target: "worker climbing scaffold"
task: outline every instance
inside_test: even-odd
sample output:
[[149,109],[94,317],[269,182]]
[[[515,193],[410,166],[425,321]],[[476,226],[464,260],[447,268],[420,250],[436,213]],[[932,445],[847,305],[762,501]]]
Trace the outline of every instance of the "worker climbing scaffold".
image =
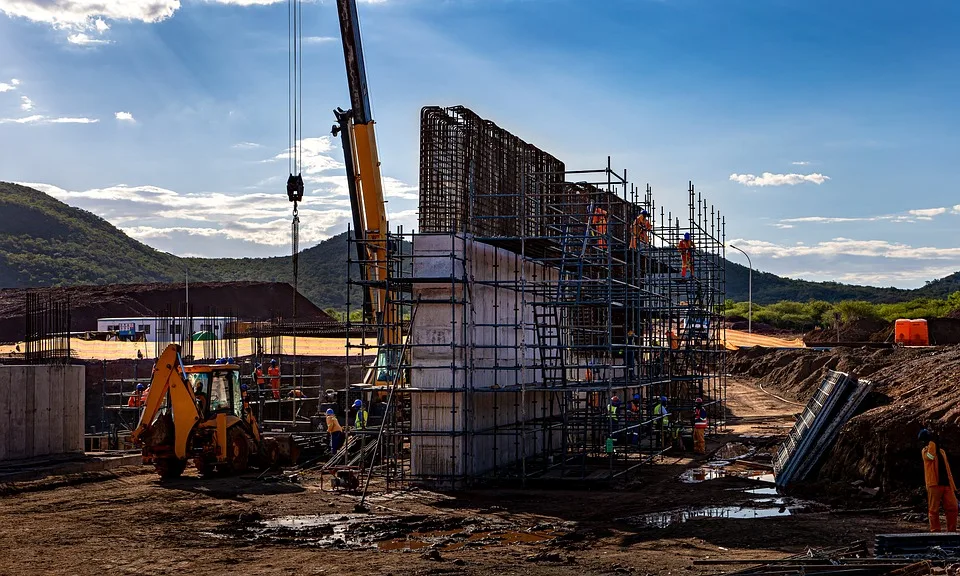
[[650,235],[652,231],[652,225],[649,213],[646,209],[642,209],[639,214],[635,219],[631,227],[630,245],[630,249],[635,250],[642,249],[650,244]]
[[608,216],[607,211],[602,207],[598,205],[594,207],[590,219],[590,227],[591,235],[597,238],[596,245],[599,250],[605,250],[607,247],[607,240],[606,242]]
[[689,232],[684,234],[683,239],[678,243],[677,248],[680,253],[682,266],[681,271],[681,278],[686,277],[688,270],[692,279],[694,274],[694,270],[693,266],[695,245]]

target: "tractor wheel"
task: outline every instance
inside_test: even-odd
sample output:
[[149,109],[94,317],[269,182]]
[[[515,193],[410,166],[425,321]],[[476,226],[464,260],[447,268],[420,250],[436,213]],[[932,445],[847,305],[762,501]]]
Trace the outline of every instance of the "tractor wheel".
[[228,430],[227,434],[228,444],[227,448],[228,452],[227,457],[232,470],[236,473],[243,473],[248,469],[250,453],[248,437],[239,426],[235,426]]
[[179,478],[184,471],[188,461],[172,457],[170,458],[162,458],[155,461],[155,466],[156,472],[160,475],[161,479],[169,480]]

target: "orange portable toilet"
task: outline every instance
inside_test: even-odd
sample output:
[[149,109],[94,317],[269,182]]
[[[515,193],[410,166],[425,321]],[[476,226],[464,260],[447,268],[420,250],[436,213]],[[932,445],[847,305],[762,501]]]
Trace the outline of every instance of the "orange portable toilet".
[[922,319],[911,321],[911,341],[913,346],[928,346],[929,344],[928,320]]
[[912,322],[908,319],[898,319],[895,323],[895,343],[901,345],[912,345]]

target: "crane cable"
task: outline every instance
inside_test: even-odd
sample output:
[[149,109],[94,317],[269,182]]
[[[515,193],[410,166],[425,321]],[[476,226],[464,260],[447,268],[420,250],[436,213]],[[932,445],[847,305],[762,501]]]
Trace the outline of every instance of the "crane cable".
[[296,330],[299,268],[299,226],[298,203],[302,201],[304,190],[304,182],[302,176],[302,156],[303,152],[302,139],[302,116],[303,112],[302,99],[302,5],[301,0],[288,0],[288,161],[289,175],[286,188],[289,201],[293,203],[293,210],[291,226],[291,237],[293,277],[293,355],[294,361],[293,378],[293,389],[297,390],[297,334]]

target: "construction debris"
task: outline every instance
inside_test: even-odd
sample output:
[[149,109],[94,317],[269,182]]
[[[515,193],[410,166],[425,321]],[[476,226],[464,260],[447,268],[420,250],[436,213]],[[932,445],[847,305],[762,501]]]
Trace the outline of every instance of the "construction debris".
[[778,487],[786,487],[791,483],[805,480],[816,470],[823,457],[833,445],[842,427],[853,415],[873,386],[869,381],[860,382],[854,377],[842,372],[830,371],[824,379],[790,432],[787,439],[781,446],[774,458],[774,470]]
[[924,558],[933,560],[950,558],[955,559],[960,558],[960,533],[908,533],[906,534],[878,534],[875,538],[875,552],[878,557],[889,558],[895,557]]
[[819,575],[898,576],[918,576],[932,574],[931,562],[908,559],[877,559],[869,556],[865,542],[860,541],[848,546],[819,550],[809,550],[805,553],[780,559],[767,558],[724,560],[695,560],[694,565],[712,565],[753,564],[751,567],[727,573],[727,576],[756,575],[786,576],[791,575]]

